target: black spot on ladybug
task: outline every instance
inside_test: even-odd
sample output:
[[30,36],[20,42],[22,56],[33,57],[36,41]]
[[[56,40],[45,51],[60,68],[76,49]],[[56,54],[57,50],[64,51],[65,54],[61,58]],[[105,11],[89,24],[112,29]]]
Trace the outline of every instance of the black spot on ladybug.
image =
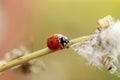
[[50,44],[53,44],[53,41],[50,41]]
[[56,49],[59,47],[55,46],[53,47]]

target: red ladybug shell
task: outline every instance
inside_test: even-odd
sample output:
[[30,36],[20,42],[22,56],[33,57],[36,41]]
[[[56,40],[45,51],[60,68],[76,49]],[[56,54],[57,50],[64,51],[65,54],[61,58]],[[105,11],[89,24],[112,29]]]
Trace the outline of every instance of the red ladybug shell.
[[59,40],[57,39],[61,36],[64,36],[60,34],[53,34],[55,35],[51,35],[48,39],[47,42],[47,46],[52,50],[57,50],[62,48],[62,46]]

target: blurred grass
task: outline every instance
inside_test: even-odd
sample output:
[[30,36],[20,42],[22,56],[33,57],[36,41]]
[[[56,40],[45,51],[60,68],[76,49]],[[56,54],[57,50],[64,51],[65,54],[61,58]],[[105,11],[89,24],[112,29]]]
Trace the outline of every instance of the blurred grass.
[[[46,43],[47,42],[45,42],[48,36],[55,33],[60,33],[65,35],[69,37],[69,38],[73,38],[81,36],[90,34],[95,32],[96,26],[98,19],[103,17],[107,15],[112,15],[116,20],[120,18],[119,13],[120,15],[120,11],[119,9],[120,5],[120,1],[118,0],[51,0],[43,1],[35,0],[34,3],[35,4],[33,18],[35,29],[35,39],[34,50],[36,50],[45,47]],[[46,63],[50,69],[56,72],[60,72],[56,70],[65,70],[64,75],[68,77],[67,78],[66,80],[119,80],[119,78],[115,76],[110,74],[105,70],[101,71],[94,67],[90,66],[86,64],[86,60],[80,56],[79,56],[73,52],[70,48],[69,50],[65,50],[57,52],[54,53],[43,57],[42,58]],[[57,63],[58,64],[53,64],[53,63]]]

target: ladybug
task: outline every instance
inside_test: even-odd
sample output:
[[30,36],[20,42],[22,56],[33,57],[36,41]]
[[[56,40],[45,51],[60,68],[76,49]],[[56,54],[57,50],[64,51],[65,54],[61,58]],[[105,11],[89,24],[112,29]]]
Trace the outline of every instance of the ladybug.
[[48,48],[52,50],[57,50],[62,49],[66,47],[69,47],[67,46],[70,41],[69,40],[66,36],[59,34],[54,34],[50,36],[49,36],[47,40],[47,44]]

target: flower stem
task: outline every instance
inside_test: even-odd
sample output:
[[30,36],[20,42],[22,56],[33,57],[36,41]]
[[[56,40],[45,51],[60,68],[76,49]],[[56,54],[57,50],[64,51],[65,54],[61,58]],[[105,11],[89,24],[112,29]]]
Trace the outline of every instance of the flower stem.
[[[44,48],[44,49],[39,50],[31,53],[31,54],[26,55],[22,57],[16,58],[18,59],[13,60],[1,65],[0,68],[0,72],[4,71],[10,68],[20,64],[24,63],[28,61],[39,57],[50,53],[55,52],[53,51],[48,48]],[[89,40],[94,36],[92,35],[87,35],[89,36],[85,36],[77,38],[71,40],[70,46],[74,44],[79,42],[83,42]]]

